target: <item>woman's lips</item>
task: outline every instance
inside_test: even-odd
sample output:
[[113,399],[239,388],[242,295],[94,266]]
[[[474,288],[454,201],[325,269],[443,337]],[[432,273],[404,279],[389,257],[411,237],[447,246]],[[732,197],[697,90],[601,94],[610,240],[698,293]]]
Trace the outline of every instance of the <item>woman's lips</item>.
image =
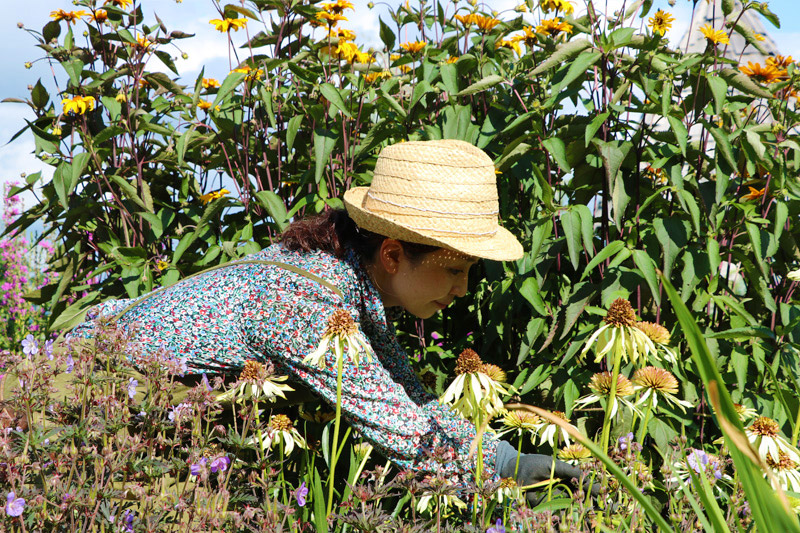
[[440,309],[444,309],[449,306],[449,303],[445,304],[441,302],[437,301],[434,301],[434,302]]

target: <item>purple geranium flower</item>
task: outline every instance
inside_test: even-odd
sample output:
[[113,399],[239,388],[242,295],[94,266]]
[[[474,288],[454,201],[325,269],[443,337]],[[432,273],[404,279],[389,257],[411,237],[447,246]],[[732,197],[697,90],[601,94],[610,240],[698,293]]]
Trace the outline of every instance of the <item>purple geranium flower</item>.
[[39,349],[37,341],[34,338],[32,334],[28,334],[25,339],[22,340],[22,346],[24,354],[29,356],[37,354]]
[[302,507],[306,504],[306,498],[308,494],[309,490],[306,486],[305,482],[303,481],[300,486],[296,489],[295,494],[296,500],[299,506]]
[[135,379],[131,377],[129,380],[127,387],[127,391],[128,395],[131,400],[135,397],[136,393],[136,388],[138,385],[138,380]]
[[66,369],[66,373],[70,373],[73,371],[74,367],[74,360],[72,357],[71,353],[67,354],[66,363],[67,364]]
[[15,517],[19,517],[23,512],[25,505],[25,500],[21,498],[17,498],[15,492],[12,491],[7,494],[7,504],[5,508],[6,513],[10,516]]
[[54,342],[51,338],[51,340],[47,340],[44,345],[44,351],[46,355],[49,360],[53,360],[54,356],[53,355],[53,346]]
[[134,531],[133,524],[135,512],[128,509],[123,513],[123,526],[125,533],[129,533]]
[[210,392],[212,391],[212,388],[210,384],[206,374],[204,372],[202,375],[201,384],[204,385],[207,391]]
[[191,475],[195,476],[199,476],[202,470],[202,467],[207,463],[207,458],[203,457],[197,463],[191,464],[190,469]]
[[219,457],[218,457],[211,462],[210,466],[211,472],[218,472],[216,471],[222,472],[226,471],[230,463],[230,459],[224,455]]
[[489,528],[486,533],[506,533],[506,530],[502,523],[502,519],[498,518],[494,526]]

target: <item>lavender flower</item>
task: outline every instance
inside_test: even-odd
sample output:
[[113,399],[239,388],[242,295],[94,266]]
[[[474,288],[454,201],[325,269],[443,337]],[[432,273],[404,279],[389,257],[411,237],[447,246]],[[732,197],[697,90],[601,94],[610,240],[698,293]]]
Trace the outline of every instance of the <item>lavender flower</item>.
[[17,498],[15,492],[12,491],[7,494],[7,504],[5,508],[7,515],[14,517],[18,517],[22,515],[25,505],[25,500],[21,498]]
[[211,472],[217,473],[217,471],[222,472],[226,471],[231,461],[227,456],[223,455],[223,456],[218,457],[211,462],[210,466]]
[[502,523],[502,519],[498,518],[494,526],[489,528],[486,533],[506,533],[506,530]]
[[28,356],[30,356],[38,354],[39,349],[37,341],[34,338],[32,334],[28,334],[25,339],[22,340],[23,353]]
[[301,507],[305,506],[306,502],[306,498],[308,494],[309,490],[306,486],[305,481],[303,481],[300,486],[296,489],[295,494],[296,500],[299,506]]
[[45,341],[44,347],[44,351],[48,359],[49,360],[53,360],[54,357],[53,352],[53,347],[54,341],[52,339]]
[[180,423],[184,419],[189,417],[192,413],[192,405],[185,403],[181,403],[172,408],[172,409],[168,414],[168,419],[172,422],[176,424]]
[[629,446],[633,443],[634,436],[632,432],[627,433],[629,434],[619,437],[618,441],[619,449],[623,451],[627,450]]
[[207,458],[203,457],[196,463],[191,464],[190,469],[190,474],[194,476],[199,476],[203,468],[207,462]]
[[136,394],[136,388],[138,385],[138,380],[135,379],[131,377],[129,380],[127,387],[127,392],[130,399],[133,400]]
[[134,531],[133,524],[135,512],[128,509],[123,513],[123,530],[127,533],[131,533]]

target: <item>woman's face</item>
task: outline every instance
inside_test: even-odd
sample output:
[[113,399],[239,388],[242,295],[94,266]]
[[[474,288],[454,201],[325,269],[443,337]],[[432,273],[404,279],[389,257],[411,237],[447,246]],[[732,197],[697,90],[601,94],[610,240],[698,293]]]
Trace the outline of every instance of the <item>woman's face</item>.
[[377,264],[381,275],[375,277],[376,284],[386,307],[401,306],[408,312],[420,318],[428,318],[449,305],[455,298],[466,295],[469,269],[478,260],[455,251],[440,249],[412,259],[408,256],[398,241],[387,239],[381,247]]

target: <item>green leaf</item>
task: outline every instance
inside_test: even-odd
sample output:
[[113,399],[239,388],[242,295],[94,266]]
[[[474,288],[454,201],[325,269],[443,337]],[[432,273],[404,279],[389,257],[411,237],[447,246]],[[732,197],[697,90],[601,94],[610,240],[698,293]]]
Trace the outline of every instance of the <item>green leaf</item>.
[[384,102],[388,103],[391,108],[396,112],[404,119],[407,117],[407,113],[396,99],[382,88],[380,90],[380,97]]
[[90,160],[90,154],[85,152],[75,154],[71,163],[71,178],[67,194],[71,194],[79,182],[81,177],[86,169]]
[[725,131],[718,127],[710,124],[706,122],[705,125],[707,129],[714,138],[717,151],[717,153],[722,155],[723,159],[727,162],[731,169],[736,169],[737,167],[736,161],[733,152],[732,146]]
[[320,85],[320,91],[325,98],[337,109],[342,113],[349,118],[353,118],[347,107],[339,91],[331,84],[326,82]]
[[617,240],[611,242],[603,248],[600,252],[596,254],[583,270],[580,280],[581,281],[596,267],[602,262],[614,255],[618,253],[621,249],[625,247],[625,242]]
[[71,175],[72,177],[71,166],[67,161],[62,161],[58,166],[54,172],[52,180],[60,203],[66,211],[68,208],[68,196],[70,191]]
[[612,194],[612,212],[614,221],[616,226],[621,229],[623,226],[623,220],[625,211],[630,201],[630,197],[625,189],[625,184],[623,174],[620,173],[615,176]]
[[721,115],[724,107],[727,102],[727,92],[728,86],[725,80],[714,74],[711,74],[706,77],[714,99],[715,111],[716,115]]
[[541,291],[539,285],[534,276],[528,276],[523,282],[519,289],[519,293],[530,303],[533,308],[539,315],[546,316],[548,315],[546,307],[541,295]]
[[672,268],[678,256],[688,242],[688,237],[686,229],[682,221],[672,218],[667,219],[655,219],[653,222],[655,233],[662,247],[663,253],[663,274],[670,277]]
[[415,86],[412,94],[411,103],[410,109],[417,105],[424,96],[429,93],[433,91],[433,87],[426,80],[422,80]]
[[155,54],[163,64],[169,68],[173,72],[177,75],[180,75],[171,56],[167,52],[160,50],[155,50]]
[[303,114],[299,113],[291,118],[288,123],[286,137],[287,153],[291,153],[296,137],[298,131],[303,119]]
[[260,18],[252,11],[238,5],[232,4],[226,4],[223,11],[224,15],[229,18],[234,18],[230,16],[232,12],[240,14],[255,21],[260,22]]
[[48,328],[52,331],[70,330],[79,324],[84,321],[84,317],[89,309],[96,304],[100,293],[99,291],[92,291],[70,305],[55,317]]
[[321,128],[316,128],[313,135],[314,143],[315,167],[315,182],[319,184],[322,179],[324,168],[328,165],[330,156],[337,142],[337,137],[332,131]]
[[670,115],[667,118],[682,153],[685,158],[686,156],[686,149],[688,136],[688,132],[682,121]]
[[679,199],[681,203],[690,215],[694,229],[696,235],[700,236],[700,210],[693,194],[683,188],[677,191]]
[[176,145],[177,161],[179,165],[183,165],[185,161],[185,154],[192,137],[194,135],[196,126],[194,123],[188,130],[179,136]]
[[587,39],[572,39],[561,44],[557,47],[547,60],[538,65],[532,72],[532,75],[538,75],[549,69],[566,63],[571,60],[592,45]]
[[390,27],[379,18],[379,27],[380,25],[379,35],[387,50],[393,50],[395,45],[396,38],[394,33]]
[[76,87],[80,86],[81,75],[83,70],[84,64],[81,60],[77,59],[73,59],[68,61],[63,61],[61,64],[69,76],[72,84]]
[[221,85],[218,90],[212,107],[215,106],[220,105],[229,94],[243,81],[246,76],[246,73],[236,72],[230,72]]
[[763,161],[766,148],[757,132],[756,132],[751,129],[747,129],[745,132],[745,139],[747,143],[751,146],[759,160]]
[[39,109],[43,109],[47,105],[49,101],[49,94],[39,79],[31,91],[31,100],[35,107]]
[[580,215],[571,209],[561,213],[561,221],[567,245],[570,261],[574,269],[577,270],[580,256],[581,246],[581,230]]
[[581,232],[584,250],[590,257],[593,253],[594,223],[594,218],[592,213],[588,206],[582,204],[578,204],[572,208],[580,215],[581,225]]
[[760,86],[741,71],[730,68],[724,68],[719,71],[719,75],[728,83],[728,85],[748,94],[765,98],[772,98],[772,94]]
[[563,141],[557,137],[552,137],[542,141],[542,144],[553,157],[558,165],[565,173],[569,173],[571,171],[571,167],[568,162],[566,156],[566,148]]
[[561,90],[566,87],[581,76],[586,73],[587,69],[593,65],[602,57],[601,52],[585,52],[577,56],[574,60],[569,63],[569,67],[565,76],[556,84],[551,88],[553,97],[557,97]]
[[632,256],[636,267],[644,278],[650,290],[652,296],[657,306],[661,305],[659,286],[655,265],[651,257],[643,250],[632,250]]
[[722,0],[721,5],[723,13],[726,16],[731,14],[734,8],[734,0]]
[[282,199],[276,194],[274,192],[264,190],[255,194],[255,197],[259,204],[266,210],[277,226],[280,231],[282,231],[288,226],[289,222],[286,207]]
[[594,117],[586,128],[584,136],[585,143],[585,147],[588,147],[592,140],[595,136],[597,132],[602,126],[610,115],[610,111],[607,111],[598,115]]
[[495,86],[504,81],[504,78],[495,74],[491,74],[476,82],[468,86],[468,87],[456,94],[456,96],[464,96],[474,94],[485,90]]
[[[775,218],[773,226],[773,234],[775,242],[778,242],[784,230],[788,217],[788,208],[785,202],[779,199],[776,199],[775,210]],[[772,252],[767,254],[771,256]]]
[[766,278],[768,275],[764,261],[762,250],[762,244],[760,228],[755,224],[749,221],[745,223],[746,229],[755,258],[755,263],[762,275]]
[[[121,109],[122,107],[120,102],[117,102],[115,98],[108,96],[102,96],[100,99],[103,105],[109,114],[109,118],[113,121],[119,120],[121,113]],[[101,142],[96,139],[95,140],[96,144],[97,143]],[[117,126],[110,126],[113,127],[119,127]]]
[[457,94],[459,91],[459,78],[456,65],[446,63],[440,66],[440,71],[443,85],[448,94],[453,95]]

